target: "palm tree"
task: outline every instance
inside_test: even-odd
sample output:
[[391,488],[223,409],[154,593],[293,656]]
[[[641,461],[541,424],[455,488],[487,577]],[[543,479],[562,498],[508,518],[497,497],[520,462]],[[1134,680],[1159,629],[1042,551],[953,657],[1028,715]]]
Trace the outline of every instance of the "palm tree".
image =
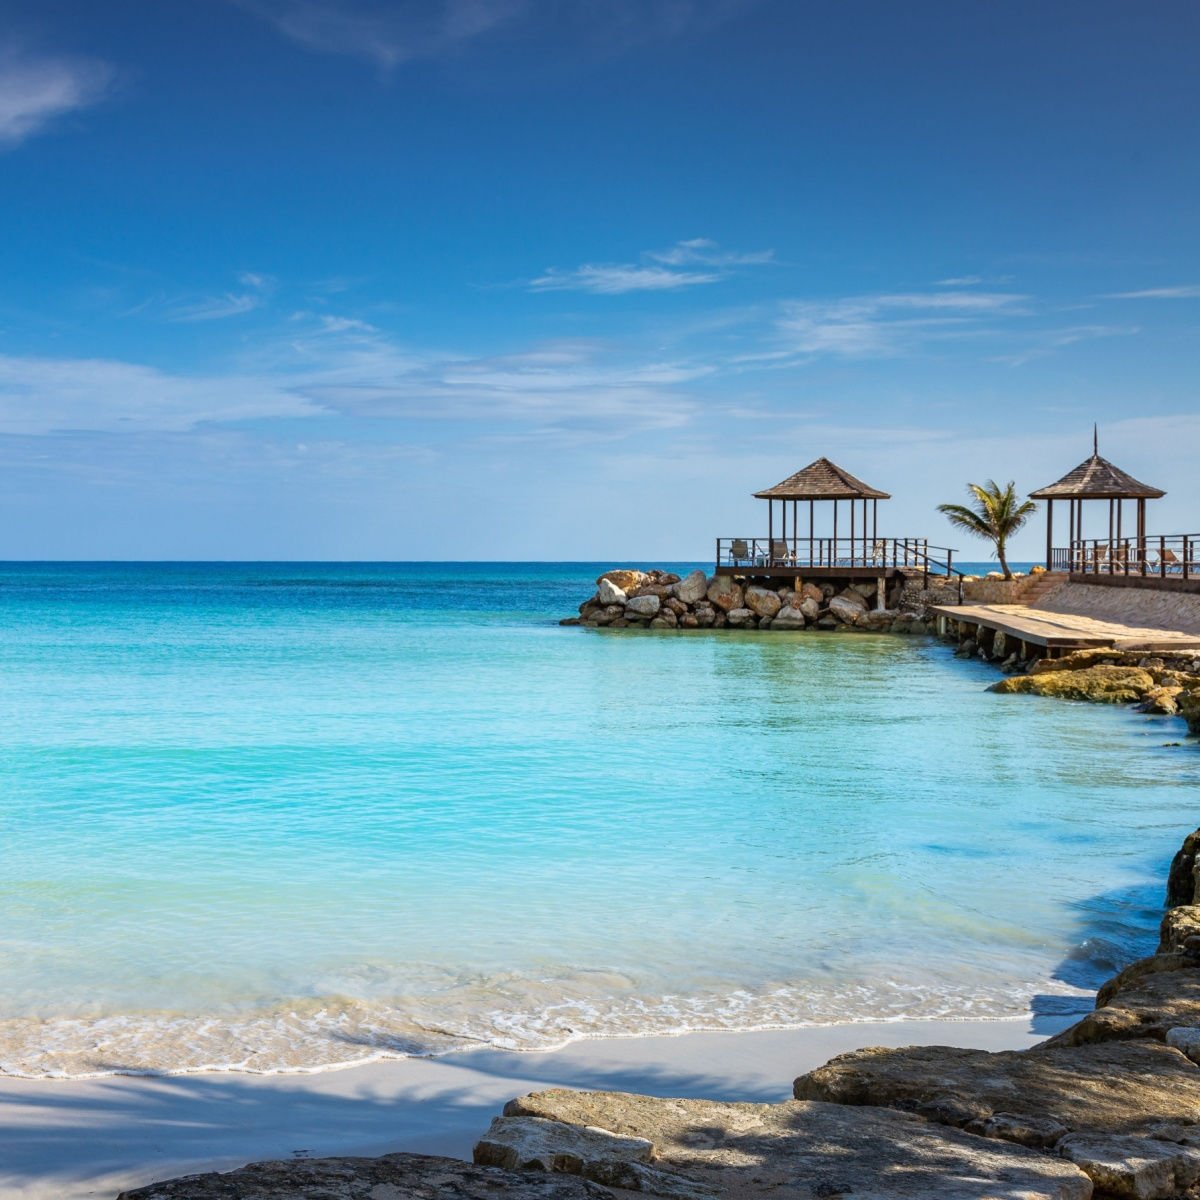
[[1013,480],[1002,488],[992,479],[982,486],[972,483],[967,484],[968,493],[973,499],[972,505],[944,504],[938,506],[938,511],[947,516],[952,525],[994,544],[1005,579],[1009,581],[1013,577],[1006,558],[1006,545],[1008,538],[1022,528],[1038,506],[1031,500],[1019,501]]

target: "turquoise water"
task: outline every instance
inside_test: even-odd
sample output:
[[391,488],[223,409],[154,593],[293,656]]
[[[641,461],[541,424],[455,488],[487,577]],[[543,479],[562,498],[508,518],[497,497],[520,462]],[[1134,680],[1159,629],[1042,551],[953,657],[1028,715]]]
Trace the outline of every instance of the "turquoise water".
[[1150,942],[1166,861],[1195,818],[1200,759],[1193,748],[1163,748],[1183,726],[1129,712],[986,693],[993,669],[957,659],[933,640],[852,634],[646,633],[558,628],[589,591],[599,565],[274,565],[6,565],[0,575],[0,1070],[25,1074],[83,1074],[115,1070],[312,1069],[391,1054],[432,1053],[480,1044],[541,1048],[581,1036],[918,1016],[1009,1016],[1061,1006]]

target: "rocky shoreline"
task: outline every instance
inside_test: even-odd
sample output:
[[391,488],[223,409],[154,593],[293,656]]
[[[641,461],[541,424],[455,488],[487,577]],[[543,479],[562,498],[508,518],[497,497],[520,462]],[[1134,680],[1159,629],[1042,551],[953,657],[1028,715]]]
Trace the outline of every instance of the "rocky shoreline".
[[773,579],[752,583],[732,575],[709,575],[698,569],[683,577],[669,571],[622,568],[608,571],[597,578],[597,591],[579,606],[579,616],[563,619],[561,625],[580,625],[593,628],[675,630],[724,629],[794,631],[809,628],[821,630],[854,629],[873,632],[922,633],[930,631],[925,614],[929,604],[954,603],[958,586],[944,577],[932,576],[926,581],[896,579],[888,586],[881,580],[805,581],[801,579]]
[[123,1193],[119,1200],[480,1200],[559,1200],[646,1195],[704,1200],[714,1197],[844,1200],[1196,1200],[1200,1193],[1200,841],[1199,829],[1187,837],[1170,868],[1159,946],[1154,954],[1128,966],[1099,990],[1095,1010],[1052,1039],[1026,1051],[991,1052],[943,1046],[868,1048],[838,1056],[793,1082],[793,1100],[767,1104],[671,1099],[617,1092],[542,1091],[512,1100],[475,1146],[475,1163],[411,1154],[256,1164],[236,1171],[192,1176]]

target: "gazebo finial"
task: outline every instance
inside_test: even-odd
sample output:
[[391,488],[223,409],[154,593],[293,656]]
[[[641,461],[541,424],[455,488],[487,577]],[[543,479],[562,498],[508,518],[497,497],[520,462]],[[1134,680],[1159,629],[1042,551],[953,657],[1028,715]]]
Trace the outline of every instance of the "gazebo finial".
[[1098,458],[1098,424],[1094,422],[1093,431],[1093,455]]

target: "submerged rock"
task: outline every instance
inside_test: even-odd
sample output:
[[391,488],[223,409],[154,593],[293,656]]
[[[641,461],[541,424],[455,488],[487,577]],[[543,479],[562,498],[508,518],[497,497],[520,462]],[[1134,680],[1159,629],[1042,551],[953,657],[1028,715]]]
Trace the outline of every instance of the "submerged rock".
[[335,1158],[254,1163],[231,1172],[193,1175],[121,1193],[117,1200],[600,1200],[612,1193],[584,1180],[567,1176],[511,1172],[446,1158],[411,1154],[396,1154],[375,1158]]
[[1073,670],[1040,672],[1036,674],[1008,677],[992,685],[989,690],[1003,694],[1028,694],[1065,699],[1105,703],[1131,703],[1139,700],[1154,688],[1154,680],[1146,670],[1136,667],[1098,665]]
[[[567,1154],[578,1157],[579,1133],[602,1135],[587,1140],[588,1160],[581,1173],[630,1190],[689,1198],[735,1197],[739,1200],[810,1200],[859,1197],[868,1200],[1085,1200],[1093,1193],[1085,1173],[1063,1159],[941,1127],[909,1114],[878,1108],[852,1108],[800,1101],[766,1104],[670,1099],[611,1092],[589,1093],[555,1090],[525,1096],[505,1106],[506,1122],[540,1120],[539,1137],[546,1138],[551,1128],[562,1129]],[[640,1139],[652,1144],[652,1159],[629,1161],[622,1139]],[[612,1162],[603,1156],[606,1143],[618,1148]],[[553,1138],[539,1152],[543,1158],[553,1156]]]

